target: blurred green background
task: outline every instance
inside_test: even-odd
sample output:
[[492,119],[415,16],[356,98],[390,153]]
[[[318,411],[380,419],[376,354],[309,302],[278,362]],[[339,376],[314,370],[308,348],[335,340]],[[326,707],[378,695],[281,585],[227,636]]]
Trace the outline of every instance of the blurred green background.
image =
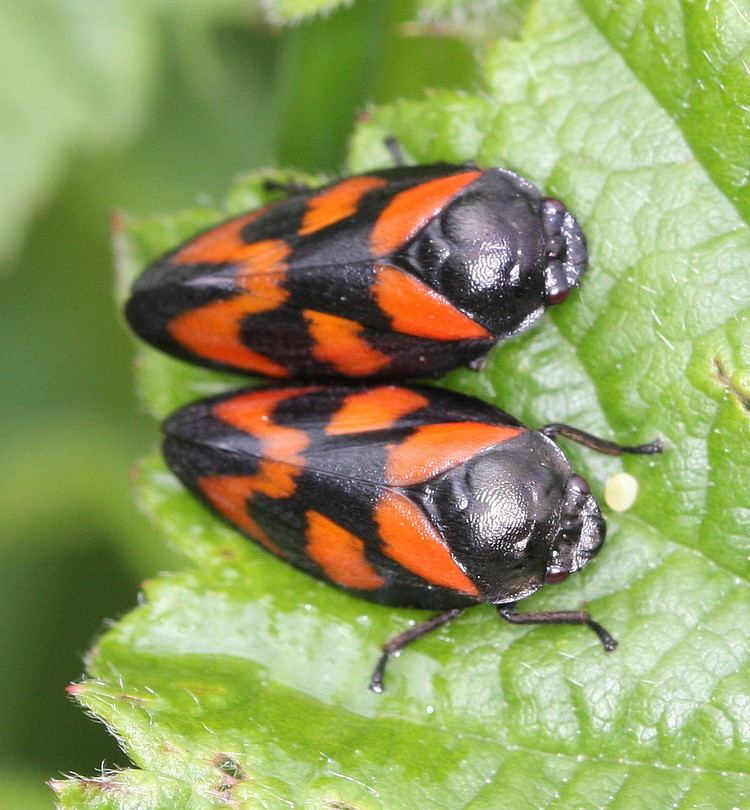
[[471,48],[454,40],[402,35],[404,22],[415,16],[411,0],[360,0],[351,8],[282,32],[267,25],[252,0],[29,0],[1,0],[0,5],[0,144],[1,380],[0,593],[0,794],[7,807],[30,809],[53,804],[42,780],[66,772],[93,773],[98,765],[125,765],[127,760],[110,737],[65,697],[64,686],[81,675],[83,654],[106,623],[134,606],[142,578],[180,565],[137,511],[127,476],[134,461],[157,441],[157,426],[141,412],[132,392],[130,341],[113,301],[108,218],[118,208],[146,215],[220,198],[237,173],[268,164],[336,173],[344,168],[346,141],[357,115],[371,104],[419,94],[427,87],[473,87]]

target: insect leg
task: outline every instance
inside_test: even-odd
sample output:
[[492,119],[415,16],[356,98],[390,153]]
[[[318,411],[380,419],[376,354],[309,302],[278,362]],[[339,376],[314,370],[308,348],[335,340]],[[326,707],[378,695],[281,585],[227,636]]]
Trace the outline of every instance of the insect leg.
[[395,165],[400,167],[406,165],[406,161],[400,141],[394,136],[388,136],[384,138],[384,144],[390,155]]
[[611,651],[616,648],[617,642],[604,627],[592,619],[588,611],[552,611],[517,613],[515,603],[503,605],[496,605],[497,612],[505,620],[514,624],[574,624],[587,626],[596,633],[606,651]]
[[463,613],[466,608],[454,608],[416,625],[386,642],[382,647],[383,652],[373,672],[369,686],[371,690],[377,693],[382,693],[384,686],[384,680],[385,668],[390,656],[396,654],[408,645],[434,630],[452,621]]
[[282,191],[291,195],[305,193],[315,190],[315,187],[307,185],[303,183],[289,182],[283,182],[267,179],[263,183],[265,191]]
[[474,371],[479,371],[483,369],[487,362],[487,359],[490,353],[489,351],[480,356],[473,359],[468,362],[467,365],[468,368]]
[[558,436],[562,436],[602,453],[615,456],[625,453],[630,454],[654,454],[663,452],[664,445],[661,439],[657,439],[647,444],[632,446],[621,445],[595,436],[566,424],[553,423],[542,427],[539,432],[554,440]]

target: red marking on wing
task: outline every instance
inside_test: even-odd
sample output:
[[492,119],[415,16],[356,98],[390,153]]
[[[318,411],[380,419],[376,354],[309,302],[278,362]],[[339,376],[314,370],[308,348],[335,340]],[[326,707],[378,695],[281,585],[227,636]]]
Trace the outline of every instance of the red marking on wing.
[[382,312],[389,317],[394,331],[431,339],[450,341],[455,340],[492,339],[491,333],[452,305],[449,300],[416,278],[397,268],[386,265],[376,268],[376,279],[372,287],[372,292]]
[[228,260],[239,264],[235,277],[239,285],[251,292],[255,276],[273,275],[282,280],[287,267],[286,260],[292,249],[284,240],[264,240],[245,245],[236,257]]
[[377,573],[365,556],[365,542],[319,512],[310,510],[306,512],[307,522],[307,552],[311,559],[317,562],[329,578],[340,585],[350,588],[364,590],[373,590],[382,586],[385,582]]
[[456,563],[440,534],[419,507],[402,495],[392,492],[386,492],[375,507],[374,515],[383,543],[382,552],[413,573],[430,583],[463,593],[478,596],[479,592],[476,586]]
[[263,459],[259,465],[258,472],[253,476],[255,491],[266,495],[272,498],[288,498],[296,492],[296,479],[300,473],[299,467],[285,462]]
[[310,198],[307,204],[307,210],[305,214],[299,231],[299,235],[307,235],[322,229],[356,213],[359,204],[363,196],[368,192],[376,188],[386,185],[387,181],[376,177],[362,176],[346,179]]
[[262,456],[256,474],[241,476],[208,476],[198,479],[198,485],[214,506],[234,524],[279,555],[283,553],[255,521],[249,511],[252,499],[259,494],[278,499],[291,497],[296,489],[296,480],[301,473],[305,462],[300,454],[310,443],[304,431],[273,423],[273,411],[282,401],[317,389],[308,387],[275,391],[250,392],[218,402],[212,408],[216,417],[238,429],[251,434],[260,441]]
[[257,523],[249,512],[249,503],[258,491],[256,476],[205,476],[197,479],[197,484],[206,497],[215,508],[221,514],[233,524],[259,542],[276,555],[283,557],[285,552],[271,540],[265,532]]
[[371,346],[360,336],[363,330],[362,325],[352,320],[312,310],[303,310],[303,315],[307,323],[309,332],[314,342],[312,353],[315,359],[328,364],[341,374],[349,376],[366,376],[381,370],[391,363],[391,358]]
[[385,429],[391,426],[402,417],[428,405],[429,401],[426,397],[413,391],[396,386],[384,386],[352,394],[345,398],[340,408],[332,417],[325,431],[330,435],[337,435]]
[[238,261],[248,254],[252,255],[256,250],[259,243],[253,242],[248,243],[242,237],[241,233],[243,229],[257,219],[268,210],[268,206],[241,216],[223,223],[201,234],[190,241],[185,245],[172,257],[171,262],[178,264],[218,264]]
[[419,428],[405,440],[390,447],[387,461],[386,478],[387,483],[400,486],[405,486],[425,481],[469,459],[478,453],[523,433],[523,428],[470,422],[457,422],[428,425]]
[[[242,340],[242,324],[245,317],[279,308],[290,295],[284,287],[286,266],[285,259],[290,251],[289,245],[279,240],[267,240],[242,246],[240,250],[220,255],[215,251],[212,255],[212,261],[238,262],[234,278],[242,293],[231,299],[215,301],[177,316],[170,321],[168,329],[173,338],[183,347],[198,356],[223,364],[273,377],[285,377],[289,374],[285,367],[260,353],[246,347]],[[193,261],[209,261],[197,248],[187,255]],[[191,247],[192,243],[177,255],[181,255]]]
[[231,299],[213,302],[204,306],[181,314],[170,321],[168,329],[173,338],[183,347],[197,356],[240,369],[273,377],[281,378],[289,375],[286,368],[267,357],[246,347],[241,338],[242,321],[247,316],[275,307],[275,303],[268,306],[269,302],[254,295],[241,295]]
[[236,428],[253,435],[260,441],[262,454],[265,459],[303,467],[306,461],[300,454],[308,447],[310,440],[305,431],[287,426],[276,424],[273,420],[273,411],[283,401],[319,389],[314,386],[288,389],[253,391],[231,397],[215,404],[212,409],[215,416]]
[[394,196],[378,217],[372,230],[370,241],[372,256],[379,257],[391,253],[402,246],[444,208],[447,203],[466,186],[481,176],[481,171],[466,171],[460,173],[421,183]]

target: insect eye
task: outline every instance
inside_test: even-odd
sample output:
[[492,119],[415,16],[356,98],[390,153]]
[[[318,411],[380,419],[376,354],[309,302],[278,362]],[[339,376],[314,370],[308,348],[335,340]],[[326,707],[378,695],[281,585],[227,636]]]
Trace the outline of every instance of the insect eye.
[[567,209],[565,205],[558,199],[551,197],[546,197],[543,203],[543,219],[546,230],[551,234],[560,229]]
[[564,302],[569,297],[570,289],[558,289],[560,290],[547,292],[545,296],[545,300],[548,304],[555,305]]
[[560,303],[567,298],[571,290],[571,286],[568,282],[562,263],[558,258],[550,258],[544,272],[544,293],[545,301],[549,304],[553,304]]
[[569,488],[577,490],[581,494],[585,496],[589,495],[591,491],[589,484],[582,476],[575,474],[569,479]]

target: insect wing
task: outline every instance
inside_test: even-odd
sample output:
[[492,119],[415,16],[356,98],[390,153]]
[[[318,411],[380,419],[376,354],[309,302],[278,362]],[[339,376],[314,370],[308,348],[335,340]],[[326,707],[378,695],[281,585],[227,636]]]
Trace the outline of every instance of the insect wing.
[[384,376],[435,374],[469,361],[486,352],[495,340],[489,332],[413,272],[390,263],[388,257],[403,247],[451,200],[472,184],[482,173],[454,165],[397,169],[348,178],[316,192],[296,195],[210,229],[153,264],[137,281],[125,312],[135,333],[166,352],[201,364],[273,377]]
[[233,393],[185,407],[166,421],[164,452],[173,471],[201,500],[253,539],[297,567],[373,601],[438,609],[479,601],[480,593],[410,490],[522,430],[515,420],[486,405],[449,392],[418,386],[383,386],[372,388],[310,386]]

